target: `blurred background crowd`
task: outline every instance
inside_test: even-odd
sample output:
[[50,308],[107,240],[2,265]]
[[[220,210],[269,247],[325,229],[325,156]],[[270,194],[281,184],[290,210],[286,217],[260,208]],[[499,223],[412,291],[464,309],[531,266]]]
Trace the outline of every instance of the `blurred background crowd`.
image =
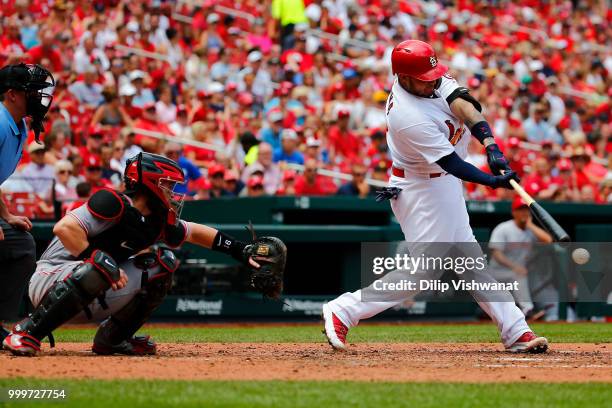
[[[612,158],[610,100],[612,93],[612,15],[605,0],[583,1],[537,1],[271,0],[125,1],[7,0],[1,9],[0,64],[26,62],[42,64],[52,71],[58,83],[44,133],[44,146],[30,143],[18,172],[2,186],[3,192],[35,200],[32,216],[50,214],[49,197],[62,202],[65,209],[81,204],[92,192],[109,185],[120,189],[124,160],[142,150],[162,154],[179,161],[189,181],[179,188],[194,200],[231,196],[348,194],[366,198],[374,193],[373,181],[386,182],[390,168],[385,136],[385,103],[394,79],[390,71],[390,54],[394,44],[411,37],[430,42],[458,80],[480,101],[500,145],[528,191],[541,200],[612,203]],[[478,200],[506,199],[509,192],[466,184],[466,198]],[[472,140],[468,161],[486,170],[486,158],[479,142]],[[344,179],[326,176],[330,172],[345,173]]]

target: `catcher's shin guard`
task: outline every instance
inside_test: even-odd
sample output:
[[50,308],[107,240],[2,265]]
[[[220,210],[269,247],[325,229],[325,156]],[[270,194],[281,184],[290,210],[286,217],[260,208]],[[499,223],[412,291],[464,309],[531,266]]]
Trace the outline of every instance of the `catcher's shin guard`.
[[[49,336],[52,343],[52,331],[75,316],[89,305],[95,298],[100,297],[120,278],[119,268],[114,260],[107,254],[96,249],[91,256],[82,264],[77,266],[71,274],[66,279],[56,282],[48,291],[32,314],[18,323],[14,328],[13,333],[31,342],[33,346],[40,347],[40,342],[44,337]],[[18,354],[25,354],[11,349],[10,344],[8,348]]]
[[[96,354],[125,354],[132,355],[155,354],[156,350],[155,343],[147,336],[133,336],[150,317],[153,311],[161,304],[172,284],[173,274],[178,267],[179,263],[172,251],[161,245],[151,246],[151,252],[139,255],[134,259],[134,265],[143,271],[143,283],[139,292],[121,309],[103,321],[97,331],[92,349]],[[158,270],[149,277],[149,272],[154,269]]]

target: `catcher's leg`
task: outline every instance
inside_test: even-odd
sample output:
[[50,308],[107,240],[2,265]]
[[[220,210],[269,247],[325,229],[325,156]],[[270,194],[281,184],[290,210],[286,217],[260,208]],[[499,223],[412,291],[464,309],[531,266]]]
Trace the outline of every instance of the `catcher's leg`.
[[16,355],[33,356],[40,350],[40,341],[47,336],[51,336],[51,332],[86,308],[95,298],[103,295],[120,277],[120,271],[115,261],[106,253],[96,250],[89,259],[75,267],[71,274],[64,279],[56,282],[51,286],[32,314],[15,325],[14,329],[6,338],[3,343],[4,347]]
[[161,304],[172,284],[172,277],[178,266],[178,261],[172,251],[162,246],[153,246],[151,252],[139,255],[134,260],[134,265],[145,272],[142,287],[127,304],[102,322],[95,336],[92,349],[95,353],[104,355],[115,354],[140,355],[156,353],[156,344],[147,336],[133,336],[148,319],[154,310]]

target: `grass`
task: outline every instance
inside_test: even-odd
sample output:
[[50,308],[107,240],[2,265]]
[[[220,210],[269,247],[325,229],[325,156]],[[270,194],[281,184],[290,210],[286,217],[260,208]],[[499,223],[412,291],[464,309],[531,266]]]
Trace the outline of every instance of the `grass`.
[[[89,408],[104,407],[148,407],[299,407],[323,406],[328,407],[417,407],[421,408],[445,406],[452,407],[538,407],[607,407],[612,397],[612,388],[609,384],[597,383],[578,384],[514,383],[502,384],[396,383],[253,381],[136,381],[132,380],[116,381],[83,380],[77,381],[16,379],[0,380],[0,387],[5,395],[7,388],[24,387],[43,389],[66,389],[67,399],[61,403],[21,402],[5,402],[6,407],[48,406]],[[3,394],[1,401],[7,399]]]
[[[146,327],[141,331],[152,335],[157,342],[177,342],[181,343],[202,342],[270,342],[274,343],[291,342],[320,342],[324,340],[319,326],[315,325],[259,325],[261,326],[231,327],[186,326],[182,327]],[[357,343],[364,342],[499,342],[499,336],[494,324],[422,325],[416,324],[402,325],[362,325],[352,329],[349,334],[349,341]],[[530,325],[536,332],[547,337],[551,343],[571,343],[578,342],[599,343],[612,341],[612,324],[584,323],[551,323]],[[89,342],[93,339],[95,328],[68,328],[58,329],[54,334],[57,342]]]

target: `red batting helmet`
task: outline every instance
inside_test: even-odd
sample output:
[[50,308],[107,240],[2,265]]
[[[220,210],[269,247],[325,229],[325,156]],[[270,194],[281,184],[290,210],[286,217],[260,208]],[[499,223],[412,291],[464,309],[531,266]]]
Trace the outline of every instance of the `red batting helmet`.
[[128,190],[135,190],[139,187],[144,188],[155,197],[168,212],[167,220],[168,224],[176,224],[181,211],[183,203],[184,194],[178,194],[173,191],[176,184],[180,184],[184,183],[184,174],[181,168],[175,161],[160,155],[143,152],[127,160],[124,175],[124,181]]
[[422,81],[432,81],[438,79],[448,71],[448,67],[438,62],[436,54],[432,46],[424,42],[417,40],[407,40],[396,45],[392,52],[391,58],[393,74],[404,74]]

